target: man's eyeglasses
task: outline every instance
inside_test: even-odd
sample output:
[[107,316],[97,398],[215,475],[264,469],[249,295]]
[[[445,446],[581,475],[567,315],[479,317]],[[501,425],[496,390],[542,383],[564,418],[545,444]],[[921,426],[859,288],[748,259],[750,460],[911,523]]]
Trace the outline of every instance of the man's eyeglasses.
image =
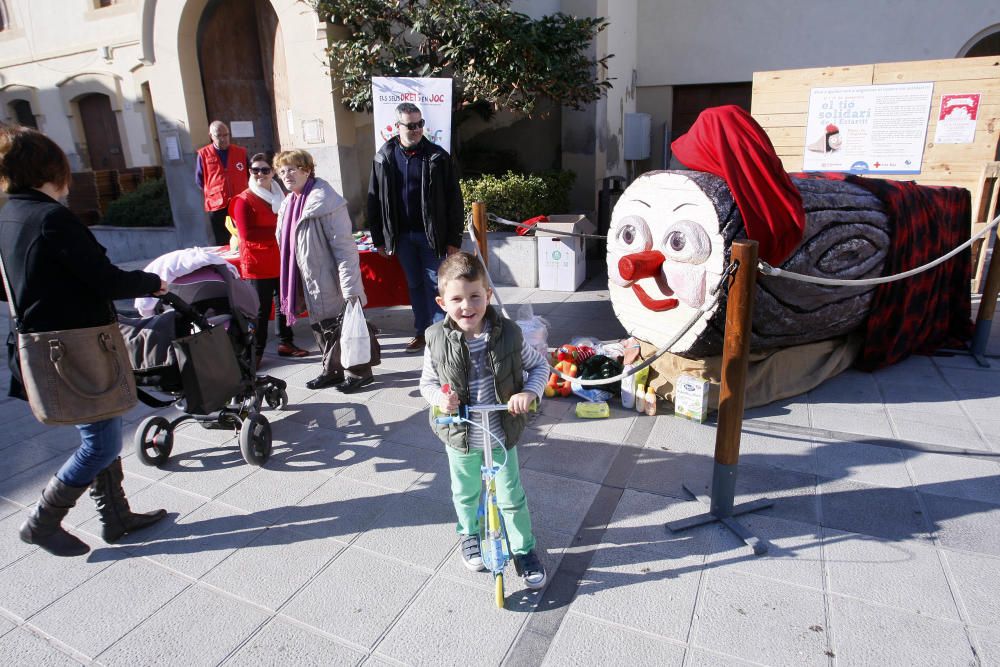
[[269,167],[251,167],[250,170],[251,173],[257,175],[267,175],[271,173],[272,169]]
[[420,120],[415,122],[406,123],[399,121],[395,124],[399,127],[404,127],[411,131],[415,131],[424,127],[425,125],[425,119]]

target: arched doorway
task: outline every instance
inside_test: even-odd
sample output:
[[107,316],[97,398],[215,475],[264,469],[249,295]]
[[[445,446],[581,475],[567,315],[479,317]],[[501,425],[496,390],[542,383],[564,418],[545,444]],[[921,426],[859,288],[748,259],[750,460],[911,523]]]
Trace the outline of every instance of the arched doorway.
[[15,99],[9,103],[10,114],[17,123],[25,127],[29,127],[35,129],[39,129],[29,101],[22,99]]
[[126,165],[116,118],[108,95],[97,93],[91,93],[78,98],[76,102],[85,139],[90,169],[95,170],[125,169]]
[[981,33],[974,38],[972,44],[965,50],[964,57],[969,57],[992,56],[1000,55],[1000,26],[995,26],[987,31],[988,34]]
[[284,62],[280,58],[281,50],[274,47],[280,40],[277,17],[269,0],[210,0],[205,9],[198,28],[198,53],[208,121],[221,120],[229,124],[234,142],[246,148],[248,153],[276,151],[279,146],[274,110],[276,79],[280,90],[283,83]]

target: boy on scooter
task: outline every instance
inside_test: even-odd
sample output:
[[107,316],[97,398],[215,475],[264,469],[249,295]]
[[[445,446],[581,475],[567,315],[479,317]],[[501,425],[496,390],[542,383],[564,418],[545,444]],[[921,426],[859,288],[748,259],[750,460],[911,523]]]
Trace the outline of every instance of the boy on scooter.
[[431,426],[446,445],[451,481],[452,496],[458,519],[456,529],[462,536],[461,546],[463,562],[472,571],[483,571],[478,512],[482,480],[483,448],[487,439],[497,460],[508,460],[496,477],[497,499],[505,523],[516,570],[530,589],[541,589],[547,581],[545,569],[535,552],[535,541],[525,495],[520,479],[516,445],[525,427],[531,404],[541,399],[549,371],[547,362],[538,351],[526,344],[517,323],[505,318],[489,304],[492,295],[484,268],[479,259],[460,251],[446,258],[438,270],[439,295],[435,301],[446,313],[445,319],[430,326],[426,331],[426,347],[420,384],[420,393],[428,403],[447,413],[455,412],[460,404],[473,405],[507,402],[509,412],[489,412],[489,428],[503,443],[503,449],[483,431],[466,425],[437,424],[431,419]]

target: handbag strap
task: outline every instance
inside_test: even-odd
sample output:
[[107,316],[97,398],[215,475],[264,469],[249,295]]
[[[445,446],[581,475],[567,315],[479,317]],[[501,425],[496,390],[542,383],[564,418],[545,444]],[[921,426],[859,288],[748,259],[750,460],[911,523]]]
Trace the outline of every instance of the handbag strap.
[[8,279],[4,260],[0,254],[0,272],[2,276],[8,304],[14,326],[15,333],[20,331],[20,320],[16,310],[16,306],[14,300],[14,296]]

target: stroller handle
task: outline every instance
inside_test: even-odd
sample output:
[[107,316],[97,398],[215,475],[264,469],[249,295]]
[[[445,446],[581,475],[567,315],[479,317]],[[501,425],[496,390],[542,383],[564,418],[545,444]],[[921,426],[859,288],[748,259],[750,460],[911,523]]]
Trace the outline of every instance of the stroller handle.
[[191,320],[200,328],[204,330],[212,328],[206,317],[197,311],[189,304],[178,296],[170,292],[166,292],[158,297],[161,301]]

